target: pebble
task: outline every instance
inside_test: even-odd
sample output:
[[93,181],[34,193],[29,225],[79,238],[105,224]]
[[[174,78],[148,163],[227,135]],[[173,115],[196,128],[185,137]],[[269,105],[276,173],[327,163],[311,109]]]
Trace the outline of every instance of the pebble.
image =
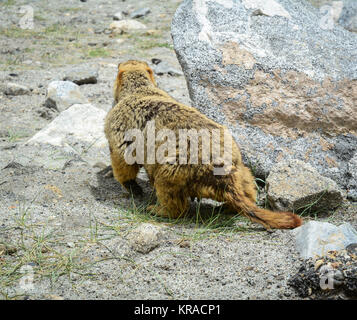
[[11,255],[17,252],[17,248],[12,246],[8,246],[3,244],[0,244],[0,256],[5,255]]
[[143,17],[149,14],[152,11],[148,8],[142,8],[140,9],[139,9],[131,13],[130,17],[131,19],[135,19],[138,18]]
[[128,238],[131,248],[136,251],[144,254],[148,253],[154,249],[159,245],[159,240],[161,236],[161,227],[157,226],[147,223],[143,223],[132,231]]
[[10,96],[16,96],[28,94],[30,93],[30,89],[27,87],[23,85],[20,85],[16,83],[9,82],[7,83],[6,83],[3,89],[4,94]]
[[147,29],[146,25],[138,21],[130,19],[125,20],[117,21],[112,22],[109,26],[109,30],[111,33],[118,34],[126,33],[126,32],[142,30]]
[[171,76],[182,76],[183,74],[181,71],[174,68],[169,65],[165,62],[159,62],[154,68],[154,72],[158,75],[162,75],[167,74]]
[[86,103],[87,99],[83,96],[79,88],[79,86],[71,81],[53,81],[48,84],[46,100],[50,99],[54,101],[58,110],[62,111],[66,109],[75,104]]
[[71,68],[71,70],[67,72],[63,79],[65,81],[71,81],[76,84],[78,85],[89,84],[93,84],[97,83],[98,79],[98,69],[93,67],[83,66],[79,66],[77,67]]
[[113,16],[113,20],[120,21],[118,20],[123,20],[123,13],[119,11],[120,12],[115,13]]

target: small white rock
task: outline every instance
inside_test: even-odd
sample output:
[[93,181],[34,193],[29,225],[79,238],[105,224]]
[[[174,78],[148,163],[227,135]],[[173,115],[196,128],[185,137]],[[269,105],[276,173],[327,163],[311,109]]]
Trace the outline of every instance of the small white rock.
[[128,238],[131,248],[138,252],[143,253],[147,253],[151,251],[159,245],[159,241],[161,234],[161,228],[157,226],[148,223],[144,223],[139,226],[132,231]]
[[120,21],[118,20],[123,20],[123,15],[121,11],[118,12],[113,15],[113,20]]
[[116,39],[116,42],[119,44],[121,44],[125,42],[127,40],[123,39]]
[[119,33],[119,34],[132,31],[143,30],[147,28],[144,24],[138,21],[130,19],[126,19],[128,20],[115,21],[110,24],[109,29],[114,33]]
[[107,141],[104,134],[104,119],[107,113],[103,110],[95,107],[90,104],[76,104],[62,112],[50,123],[44,128],[33,136],[26,144],[50,144],[50,145],[63,147],[78,143],[87,143],[94,147],[102,148],[107,146]]
[[88,101],[82,94],[78,85],[70,81],[53,81],[48,85],[47,92],[47,99],[53,100],[56,104],[56,106],[59,111],[63,111],[75,104],[84,104],[88,102]]
[[29,93],[30,91],[28,87],[21,85],[20,85],[16,83],[8,82],[3,89],[3,91],[5,94],[6,95],[13,96],[24,95]]
[[76,245],[72,242],[67,242],[67,247],[72,248],[76,247],[74,246]]
[[291,231],[291,232],[295,237],[295,245],[297,250],[302,258],[307,259],[311,257],[314,258],[326,255],[328,251],[335,250],[341,250],[352,243],[357,243],[357,232],[349,223],[345,223],[337,227],[338,226],[325,222],[311,221]]

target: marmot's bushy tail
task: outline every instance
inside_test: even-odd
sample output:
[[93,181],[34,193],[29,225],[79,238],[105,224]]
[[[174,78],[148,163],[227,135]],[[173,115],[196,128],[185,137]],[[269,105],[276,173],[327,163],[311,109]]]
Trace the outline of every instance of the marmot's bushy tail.
[[240,211],[248,218],[252,221],[261,224],[266,228],[269,229],[273,228],[278,229],[290,229],[298,227],[302,224],[302,219],[297,215],[290,212],[276,212],[260,208],[247,197],[236,192],[229,191],[225,193],[225,199],[235,210]]

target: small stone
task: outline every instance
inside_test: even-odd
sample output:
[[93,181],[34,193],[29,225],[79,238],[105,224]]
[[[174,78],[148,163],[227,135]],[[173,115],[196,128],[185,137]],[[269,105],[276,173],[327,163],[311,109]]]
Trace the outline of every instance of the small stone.
[[115,21],[110,24],[109,29],[112,33],[116,34],[129,33],[127,32],[142,30],[147,29],[146,25],[140,22],[135,20],[127,19],[128,20]]
[[191,246],[191,245],[190,241],[182,239],[180,240],[178,240],[177,243],[179,246],[179,247],[184,248],[190,248]]
[[67,242],[66,246],[67,244],[67,247],[72,248],[76,247],[74,246],[76,245],[72,242]]
[[329,251],[344,250],[349,244],[357,242],[357,232],[349,223],[345,223],[337,227],[338,226],[325,222],[311,221],[291,231],[295,238],[295,246],[300,255],[304,259],[327,255]]
[[132,249],[136,251],[144,254],[148,253],[154,249],[159,245],[159,240],[161,236],[161,228],[157,226],[148,223],[144,223],[132,231],[129,237],[129,242]]
[[113,15],[113,20],[120,21],[118,20],[123,20],[123,13],[120,11],[116,13]]
[[[56,103],[56,108],[60,111],[66,110],[66,109],[75,104],[82,104],[87,102],[87,100],[82,94],[79,88],[79,86],[71,81],[52,81],[48,86],[46,100],[50,99]],[[52,104],[52,101],[47,103]]]
[[0,256],[5,255],[11,255],[17,252],[17,248],[12,246],[8,246],[4,244],[0,244]]
[[145,34],[147,36],[159,36],[161,33],[161,31],[156,29],[150,29],[146,31]]
[[[39,131],[29,140],[25,143],[24,148],[30,148],[36,155],[31,161],[46,168],[53,169],[63,168],[68,159],[68,155],[79,161],[84,161],[90,165],[92,165],[99,161],[110,163],[109,156],[108,143],[104,133],[104,120],[106,112],[89,104],[75,104],[63,111],[45,127]],[[49,155],[49,154],[56,154],[56,158]]]
[[98,73],[98,69],[89,67],[80,66],[78,67],[72,68],[71,70],[67,72],[63,79],[63,80],[67,81],[71,81],[78,85],[87,84],[93,84],[97,83]]
[[311,211],[321,211],[333,209],[340,205],[343,199],[343,195],[342,191],[332,179],[320,175],[314,167],[300,160],[294,159],[280,162],[272,168],[266,181],[267,189],[267,198],[272,207],[281,211],[301,211],[309,209]]
[[151,60],[153,64],[157,65],[158,64],[162,62],[162,60],[157,58],[152,58]]
[[41,253],[47,253],[51,250],[49,248],[45,246],[46,247],[42,247],[41,249]]
[[138,18],[143,17],[149,14],[152,11],[148,8],[142,8],[140,9],[139,9],[130,14],[130,18],[133,19],[134,19]]
[[[101,28],[98,28],[94,29],[94,31],[95,34],[100,34],[105,32],[106,29]],[[74,37],[72,41],[76,40],[74,39]],[[71,42],[71,39],[70,40]]]
[[315,272],[317,270],[323,265],[324,261],[323,259],[320,259],[316,261],[315,266]]
[[121,44],[125,42],[127,40],[125,39],[121,39],[123,38],[119,39],[116,39],[116,41],[115,39],[116,43]]
[[93,147],[107,146],[106,140],[104,134],[104,120],[106,112],[93,106],[90,104],[75,104],[66,110],[60,113],[53,121],[40,131],[35,134],[26,144],[36,144],[40,143],[49,144],[56,146],[63,146],[82,143],[91,143]]
[[182,76],[183,74],[181,71],[174,68],[169,65],[165,62],[161,62],[154,67],[154,72],[158,75],[162,75],[167,74],[173,76]]
[[29,94],[30,93],[30,89],[28,87],[15,83],[9,82],[4,86],[3,91],[5,95],[14,96]]

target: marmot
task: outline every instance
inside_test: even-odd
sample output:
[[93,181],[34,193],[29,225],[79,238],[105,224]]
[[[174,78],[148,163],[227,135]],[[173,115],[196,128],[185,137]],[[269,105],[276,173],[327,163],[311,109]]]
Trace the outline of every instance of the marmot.
[[[179,150],[178,145],[179,139],[177,135],[181,129],[198,130],[205,128],[212,132],[217,129],[222,134],[225,127],[211,120],[194,108],[181,104],[164,91],[157,87],[153,73],[147,63],[133,60],[118,64],[118,72],[114,87],[114,102],[113,107],[108,113],[105,120],[105,133],[108,140],[114,177],[128,190],[135,194],[141,194],[142,190],[135,180],[140,167],[144,167],[152,184],[156,191],[159,206],[149,206],[155,214],[172,218],[176,218],[188,212],[190,198],[209,198],[224,203],[235,212],[241,213],[252,221],[263,225],[266,229],[277,228],[294,228],[302,225],[302,218],[290,212],[275,212],[260,208],[256,204],[256,187],[250,169],[243,164],[239,148],[231,136],[231,164],[227,174],[215,175],[214,166],[210,157],[210,164],[202,161],[202,146],[204,138],[199,139],[198,163],[188,163],[180,164],[177,160],[164,163],[149,163],[147,145],[149,141],[145,139],[145,161],[141,163],[127,163],[125,156],[126,149],[134,142],[127,140],[126,133],[131,129],[137,129],[141,131],[146,139],[148,135],[148,122],[155,121],[155,130],[168,129],[175,133],[176,137],[175,153],[178,157]],[[153,144],[157,153],[160,144],[156,140]],[[224,141],[221,134],[219,142],[221,146]]]

